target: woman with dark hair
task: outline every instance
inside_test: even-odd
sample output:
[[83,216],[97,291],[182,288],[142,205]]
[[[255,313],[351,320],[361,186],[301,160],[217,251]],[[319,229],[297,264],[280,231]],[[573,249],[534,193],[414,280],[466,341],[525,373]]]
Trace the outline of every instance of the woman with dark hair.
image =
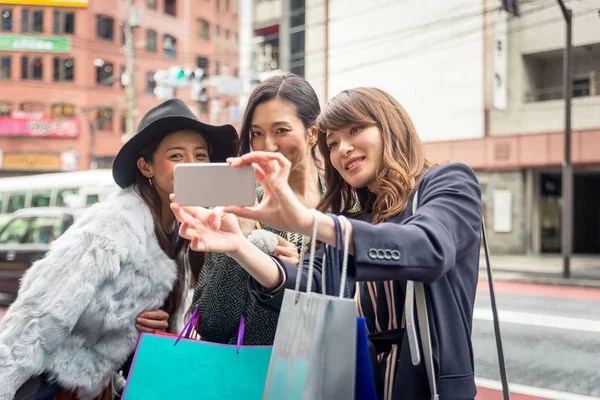
[[[243,120],[238,151],[239,156],[254,151],[279,153],[290,162],[291,168],[288,183],[295,197],[307,207],[312,208],[319,203],[325,190],[325,185],[315,164],[316,130],[315,123],[321,109],[315,91],[306,80],[291,73],[268,78],[255,89],[250,96]],[[192,309],[199,307],[200,322],[198,335],[205,341],[236,344],[240,315],[244,316],[246,327],[244,345],[269,345],[273,343],[278,317],[278,313],[260,306],[251,296],[248,290],[249,273],[239,266],[238,260],[219,253],[206,253],[205,266],[201,271],[192,302]],[[275,254],[293,265],[297,264],[300,248],[300,237],[294,233],[264,225],[255,231],[256,221],[241,221],[243,232],[250,242],[258,246],[263,252]],[[257,190],[257,202],[262,201],[264,191],[260,186]],[[271,232],[271,236],[265,236],[265,232]],[[249,255],[257,249],[251,248]]]
[[235,129],[230,125],[215,127],[200,122],[182,101],[175,99],[163,103],[148,112],[141,121],[138,133],[122,147],[113,164],[113,177],[122,190],[109,199],[90,208],[74,225],[55,241],[44,258],[36,262],[24,275],[17,299],[9,308],[0,326],[0,399],[51,399],[59,389],[76,392],[82,399],[89,399],[100,394],[112,377],[134,351],[141,331],[164,330],[168,325],[173,332],[177,327],[177,321],[185,311],[184,300],[202,265],[203,253],[188,252],[189,241],[178,237],[176,220],[170,208],[169,194],[173,191],[174,168],[178,163],[221,162],[234,155],[238,138]]
[[[369,332],[377,353],[376,383],[382,400],[410,399],[419,400],[432,398],[425,361],[413,366],[405,324],[404,305],[408,281],[424,282],[433,365],[432,375],[439,398],[451,400],[473,399],[476,393],[471,336],[474,303],[478,278],[482,211],[480,187],[475,173],[461,162],[433,166],[426,160],[420,139],[408,114],[394,98],[384,91],[373,88],[358,88],[339,93],[327,104],[318,120],[318,146],[324,157],[327,194],[316,211],[305,206],[292,195],[288,182],[290,162],[279,154],[256,152],[229,161],[233,166],[254,165],[258,179],[265,189],[264,201],[256,207],[227,207],[223,212],[198,208],[183,209],[174,203],[172,207],[182,224],[180,234],[192,240],[192,248],[200,250],[224,251],[236,258],[244,246],[244,239],[235,223],[237,217],[253,218],[275,227],[310,236],[316,223],[317,235],[311,239],[336,247],[336,223],[327,211],[347,217],[349,224],[343,224],[343,237],[349,236],[348,276],[357,281],[357,312],[366,319]],[[275,309],[280,309],[285,288],[295,288],[297,268],[278,258],[264,256],[244,260],[242,266],[253,274],[254,283],[249,286],[266,305]],[[324,249],[322,245],[315,257],[314,291],[321,291],[321,261]],[[307,280],[305,271],[302,283],[304,291]]]

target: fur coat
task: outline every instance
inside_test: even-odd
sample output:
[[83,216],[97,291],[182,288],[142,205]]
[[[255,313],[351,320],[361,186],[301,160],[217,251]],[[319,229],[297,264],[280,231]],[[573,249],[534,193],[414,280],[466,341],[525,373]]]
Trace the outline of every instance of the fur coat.
[[148,208],[133,188],[127,188],[109,199],[92,207],[56,241],[44,258],[36,262],[24,275],[17,299],[9,308],[0,326],[0,400],[12,400],[16,391],[31,377],[45,372],[65,389],[76,389],[83,400],[99,394],[108,383],[112,375],[135,349],[140,334],[135,326],[135,319],[142,311],[160,309],[172,288],[177,276],[176,263],[163,252],[154,232],[154,223]]

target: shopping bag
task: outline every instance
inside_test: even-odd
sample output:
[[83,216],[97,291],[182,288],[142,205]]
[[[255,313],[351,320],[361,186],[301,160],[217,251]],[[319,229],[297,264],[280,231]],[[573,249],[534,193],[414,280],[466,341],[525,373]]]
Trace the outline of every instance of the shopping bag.
[[[372,360],[370,356],[368,332],[365,319],[362,317],[357,317],[357,337],[356,360],[355,389],[355,400],[377,400],[377,396],[372,365]],[[322,266],[322,277],[324,293],[327,294],[344,293],[344,297],[350,296],[350,289],[349,285],[353,285],[353,281],[344,287],[342,285],[342,280],[344,249],[340,219],[336,216],[332,214],[328,214],[334,219],[336,230],[336,246],[332,247],[326,245],[326,251]]]
[[272,347],[260,346],[242,346],[245,324],[242,316],[236,345],[227,345],[189,339],[198,317],[198,310],[196,310],[178,337],[144,333],[140,338],[123,396],[124,400],[183,399],[221,400],[260,399],[262,395],[272,351]]
[[355,400],[377,400],[374,376],[371,364],[371,360],[368,341],[368,333],[365,319],[362,317],[357,317],[357,348],[356,365]]
[[[343,293],[338,297],[311,292],[314,263],[316,236],[316,217],[311,242],[306,293],[299,292],[304,255],[304,245],[302,249],[295,290],[286,290],[281,308],[263,399],[268,400],[346,400],[354,398],[355,386],[357,325],[354,299],[343,298]],[[347,243],[340,286],[345,287],[347,264]]]

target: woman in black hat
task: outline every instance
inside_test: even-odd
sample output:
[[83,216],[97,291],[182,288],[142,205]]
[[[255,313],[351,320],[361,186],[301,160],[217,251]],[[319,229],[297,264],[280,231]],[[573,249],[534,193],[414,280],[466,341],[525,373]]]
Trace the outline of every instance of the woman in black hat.
[[18,296],[5,315],[0,331],[0,399],[50,399],[60,389],[76,391],[81,398],[88,399],[98,395],[107,387],[112,376],[134,351],[141,331],[163,330],[176,324],[175,319],[184,309],[184,298],[202,263],[202,253],[189,252],[187,242],[177,236],[176,219],[169,207],[169,195],[173,190],[173,172],[176,164],[184,162],[221,162],[235,153],[238,136],[233,126],[211,126],[200,122],[182,101],[176,99],[165,102],[148,112],[141,121],[137,135],[124,145],[113,163],[113,177],[123,190],[111,198],[90,208],[72,227],[53,243],[51,250],[25,273]]

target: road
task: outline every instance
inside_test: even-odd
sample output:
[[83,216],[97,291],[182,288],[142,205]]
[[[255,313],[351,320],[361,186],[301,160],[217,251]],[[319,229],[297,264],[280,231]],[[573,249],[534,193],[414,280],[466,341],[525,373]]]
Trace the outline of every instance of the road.
[[[580,400],[600,397],[600,290],[528,284],[498,281],[496,285],[497,297],[508,377],[513,393],[527,395],[522,399],[551,399]],[[478,386],[483,388],[477,399],[500,399],[499,392],[490,389],[498,388],[499,374],[487,282],[481,281],[479,287],[474,314],[473,341]]]
[[[501,329],[512,396],[512,400],[586,400],[600,397],[600,290],[527,284],[497,281],[496,286],[497,298],[501,322]],[[480,281],[475,308],[473,328],[473,341],[478,391],[477,400],[501,400],[499,377],[487,282]],[[0,308],[0,320],[6,309]]]

